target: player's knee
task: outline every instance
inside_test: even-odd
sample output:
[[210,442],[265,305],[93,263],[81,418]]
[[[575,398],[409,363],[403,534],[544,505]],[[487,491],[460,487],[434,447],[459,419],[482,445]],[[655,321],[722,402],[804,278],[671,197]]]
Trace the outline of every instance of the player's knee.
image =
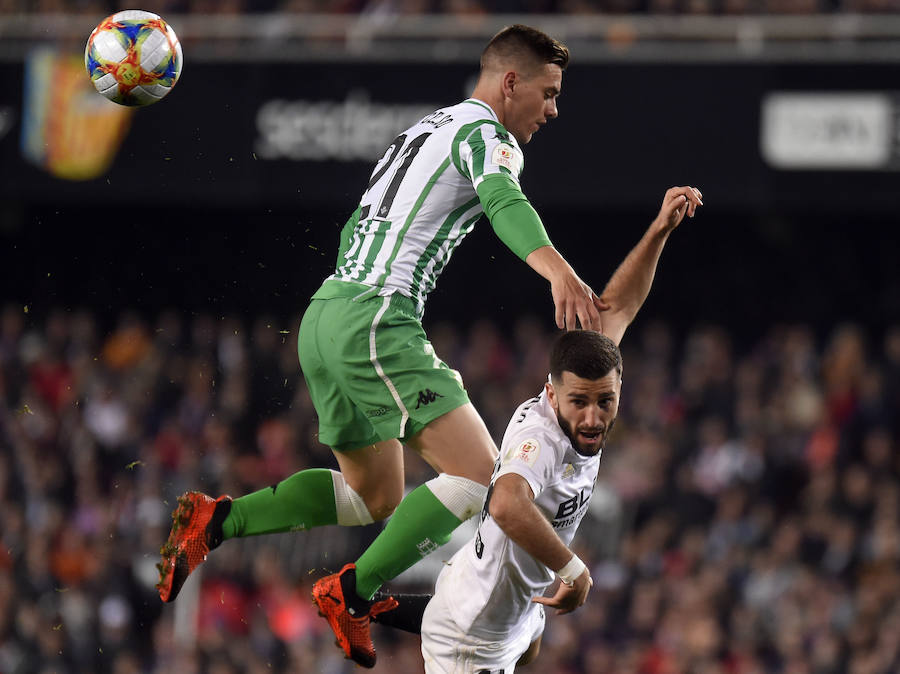
[[398,486],[392,486],[380,485],[380,489],[375,489],[369,490],[362,494],[366,506],[374,521],[379,521],[391,516],[403,498],[403,487],[402,483]]
[[382,498],[374,498],[370,500],[366,500],[366,504],[371,515],[374,521],[379,521],[391,516],[399,504],[400,499],[393,499],[389,500]]
[[401,481],[394,485],[355,485],[348,483],[339,471],[331,471],[333,476],[334,493],[338,524],[344,526],[364,525],[385,519],[393,513],[403,496],[403,485]]

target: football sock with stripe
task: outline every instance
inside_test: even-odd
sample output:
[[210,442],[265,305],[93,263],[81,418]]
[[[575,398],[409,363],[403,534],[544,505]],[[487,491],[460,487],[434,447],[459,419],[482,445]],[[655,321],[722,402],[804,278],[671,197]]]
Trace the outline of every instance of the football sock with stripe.
[[334,479],[331,471],[327,469],[309,469],[297,473],[276,484],[236,499],[232,503],[231,510],[222,527],[224,538],[241,537],[280,532],[304,530],[320,526],[338,523]]
[[464,521],[479,511],[487,491],[486,487],[476,482],[456,476],[441,474],[408,494],[399,505],[385,528],[356,562],[356,587],[358,595],[365,599],[371,599],[376,591],[388,580],[393,578],[448,541],[452,532]]

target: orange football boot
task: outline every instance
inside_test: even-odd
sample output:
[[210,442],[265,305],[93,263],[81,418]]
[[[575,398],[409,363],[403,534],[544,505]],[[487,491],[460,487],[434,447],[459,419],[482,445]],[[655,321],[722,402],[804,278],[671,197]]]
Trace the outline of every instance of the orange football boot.
[[188,576],[205,560],[210,550],[218,546],[223,541],[222,524],[230,511],[232,498],[226,494],[215,499],[199,492],[187,492],[178,498],[178,505],[172,514],[173,523],[168,539],[159,551],[163,559],[157,566],[160,579],[156,586],[163,602],[170,602],[175,599]]
[[347,605],[340,578],[351,570],[355,576],[355,564],[350,563],[344,566],[340,572],[319,579],[313,586],[312,597],[318,607],[319,615],[325,617],[336,636],[336,645],[344,651],[345,657],[352,660],[363,667],[372,668],[376,662],[376,654],[369,630],[370,618],[398,607],[398,602],[392,597],[376,602],[369,602],[368,611],[364,613],[355,610]]

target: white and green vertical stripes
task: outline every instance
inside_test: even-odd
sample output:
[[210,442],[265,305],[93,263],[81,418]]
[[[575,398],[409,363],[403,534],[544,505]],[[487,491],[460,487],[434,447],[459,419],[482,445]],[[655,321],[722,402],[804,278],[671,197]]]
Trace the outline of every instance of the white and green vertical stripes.
[[432,113],[397,137],[376,166],[358,207],[344,228],[335,273],[329,278],[356,282],[369,286],[382,295],[398,292],[412,298],[421,316],[427,296],[455,250],[484,212],[475,189],[486,175],[499,173],[510,176],[517,183],[522,164],[521,152],[516,142],[497,121],[490,107],[482,102],[471,100]]

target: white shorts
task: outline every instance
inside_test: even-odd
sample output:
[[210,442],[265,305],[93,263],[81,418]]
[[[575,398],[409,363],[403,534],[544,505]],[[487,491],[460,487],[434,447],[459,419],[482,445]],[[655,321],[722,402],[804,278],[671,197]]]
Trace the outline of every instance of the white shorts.
[[429,602],[424,613],[421,634],[422,650],[426,674],[511,674],[515,669],[516,662],[528,648],[543,632],[545,619],[542,605],[534,604],[528,615],[521,632],[500,641],[480,638],[465,632],[453,620],[445,601],[445,593],[438,592]]

